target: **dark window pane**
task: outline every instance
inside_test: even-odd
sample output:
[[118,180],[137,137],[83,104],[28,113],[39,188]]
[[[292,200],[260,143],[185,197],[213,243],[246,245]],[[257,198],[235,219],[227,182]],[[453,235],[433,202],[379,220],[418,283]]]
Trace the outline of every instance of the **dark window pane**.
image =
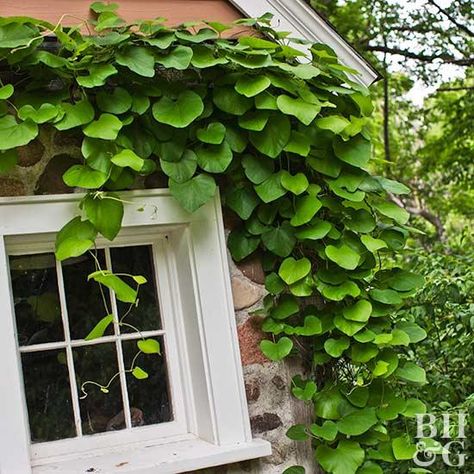
[[[88,253],[80,257],[66,260],[62,263],[64,283],[70,329],[71,339],[84,339],[98,322],[111,311],[110,304],[110,298],[108,289],[102,286],[102,288],[108,308],[106,309],[101,293],[101,286],[96,282],[87,280],[88,275],[99,269],[92,254]],[[98,250],[97,255],[101,269],[106,269],[105,257],[103,250]],[[108,335],[113,332],[113,327],[111,324],[105,334]]]
[[54,253],[41,254],[18,256],[10,256],[9,261],[19,344],[23,346],[48,342],[64,341],[64,339]]
[[[134,377],[131,373],[127,373],[127,385],[132,419],[132,423],[135,417],[134,425],[149,425],[171,421],[173,418],[172,407],[170,402],[169,387],[163,338],[155,338],[160,342],[161,350],[161,355],[155,354],[140,354],[136,361],[135,366],[138,366],[148,374],[148,378],[140,380]],[[137,341],[124,341],[123,346],[125,365],[127,369],[131,368],[132,361],[138,352],[137,345]]]
[[76,436],[71,398],[69,379],[65,351],[52,350],[42,352],[22,354],[23,373],[31,436],[32,442],[47,442]]
[[[155,330],[161,328],[160,317],[160,311],[158,302],[152,246],[135,246],[131,247],[117,247],[111,249],[111,255],[112,265],[114,273],[124,273],[134,275],[142,275],[147,279],[147,283],[140,286],[139,295],[139,303],[137,307],[134,306],[124,321],[142,331]],[[130,309],[130,305],[117,301],[119,318],[123,317]],[[126,333],[134,330],[126,326],[121,326],[121,332]]]
[[[124,428],[124,425],[117,429],[115,421],[118,417],[123,419],[123,404],[122,400],[120,379],[117,375],[105,393],[96,384],[87,384],[83,387],[88,396],[80,401],[83,434],[92,434]],[[84,395],[81,391],[81,387],[87,380],[106,386],[112,377],[118,373],[117,355],[115,343],[81,347],[74,349],[74,357],[78,388],[80,398]]]

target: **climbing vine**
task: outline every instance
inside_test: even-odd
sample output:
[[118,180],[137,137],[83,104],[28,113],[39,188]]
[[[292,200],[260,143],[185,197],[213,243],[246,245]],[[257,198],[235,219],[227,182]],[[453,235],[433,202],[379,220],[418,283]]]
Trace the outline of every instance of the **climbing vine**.
[[[156,173],[167,178],[171,193],[186,211],[193,212],[213,197],[219,184],[225,208],[238,219],[227,243],[236,262],[255,253],[262,257],[267,293],[261,313],[268,339],[261,342],[262,353],[275,362],[290,356],[301,358],[308,368],[307,374],[293,378],[292,395],[314,406],[314,424],[289,427],[288,436],[296,440],[312,439],[318,462],[327,473],[382,473],[384,464],[411,459],[416,449],[406,428],[412,417],[426,410],[422,401],[403,397],[403,385],[425,383],[425,371],[413,362],[410,346],[427,336],[410,316],[398,317],[396,311],[423,283],[422,278],[395,266],[393,256],[403,249],[409,232],[408,213],[387,197],[410,192],[404,185],[370,173],[370,118],[373,108],[368,90],[356,81],[355,72],[340,64],[333,50],[324,44],[306,44],[270,27],[270,16],[239,20],[230,25],[214,22],[185,24],[169,29],[160,18],[126,24],[117,14],[117,5],[95,2],[91,7],[96,19],[69,28],[26,17],[1,18],[0,26],[0,170],[4,172],[16,164],[16,148],[30,143],[43,127],[82,134],[82,164],[71,165],[62,178],[68,186],[87,190],[77,215],[57,234],[56,256],[60,261],[92,250],[99,234],[112,241],[119,233],[125,205],[119,191],[139,186],[141,177]],[[129,303],[136,303],[136,291],[125,283],[123,277],[100,270],[90,277],[119,293],[125,289]],[[231,37],[234,27],[246,27],[252,36]],[[302,473],[305,469],[295,465],[286,472]],[[99,335],[105,319],[92,332],[92,337]],[[136,276],[135,284],[145,283]]]

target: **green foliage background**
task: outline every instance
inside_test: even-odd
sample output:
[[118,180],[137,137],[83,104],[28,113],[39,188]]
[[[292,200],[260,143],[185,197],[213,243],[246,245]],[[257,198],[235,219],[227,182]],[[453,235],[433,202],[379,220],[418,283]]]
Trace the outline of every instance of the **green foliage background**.
[[[67,185],[89,190],[81,205],[80,216],[67,223],[57,237],[56,257],[61,260],[90,250],[98,233],[112,241],[119,231],[125,207],[119,192],[134,186],[138,177],[160,172],[168,177],[171,193],[191,213],[213,196],[220,184],[225,207],[235,214],[239,223],[230,235],[228,245],[235,260],[241,260],[256,252],[261,256],[267,276],[263,328],[269,337],[260,347],[275,362],[291,355],[306,360],[310,375],[293,379],[292,395],[314,406],[314,424],[289,427],[288,436],[296,440],[312,439],[318,461],[325,471],[337,474],[388,472],[391,468],[406,470],[414,451],[412,423],[415,415],[427,409],[418,396],[425,381],[425,371],[417,364],[431,354],[429,343],[419,352],[410,347],[424,340],[427,332],[417,324],[430,293],[417,293],[424,279],[403,269],[402,253],[412,230],[407,224],[410,213],[402,204],[409,187],[378,174],[370,139],[373,107],[368,91],[348,76],[352,72],[339,63],[333,51],[323,44],[309,45],[309,62],[300,62],[302,44],[269,28],[268,17],[236,23],[255,28],[255,36],[231,40],[220,37],[230,26],[210,22],[204,30],[189,23],[170,30],[158,19],[126,25],[116,13],[116,6],[94,3],[96,36],[82,36],[78,28],[67,29],[29,18],[0,18],[0,60],[5,74],[0,93],[0,170],[5,171],[16,164],[16,148],[33,141],[41,127],[82,131],[83,164],[71,167],[62,177]],[[414,306],[397,312],[416,294]],[[395,167],[378,169],[393,177]],[[44,40],[53,31],[59,43]],[[427,262],[420,258],[415,264],[424,269]],[[303,473],[299,466],[287,472]],[[433,280],[440,278],[433,265]]]

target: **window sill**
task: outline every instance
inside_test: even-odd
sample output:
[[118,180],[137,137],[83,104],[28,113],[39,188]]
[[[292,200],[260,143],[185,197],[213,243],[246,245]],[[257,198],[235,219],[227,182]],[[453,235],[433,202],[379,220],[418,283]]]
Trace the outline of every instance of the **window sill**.
[[271,455],[271,446],[267,441],[255,439],[247,443],[227,446],[217,446],[197,438],[157,445],[150,444],[132,450],[130,448],[108,454],[89,457],[83,457],[39,465],[33,467],[33,474],[83,474],[87,473],[106,474],[122,473],[151,474],[177,474],[204,468],[232,463]]

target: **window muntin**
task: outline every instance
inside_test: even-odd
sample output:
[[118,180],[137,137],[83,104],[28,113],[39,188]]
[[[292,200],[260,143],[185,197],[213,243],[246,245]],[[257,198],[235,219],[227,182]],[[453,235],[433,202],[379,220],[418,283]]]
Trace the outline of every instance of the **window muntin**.
[[[103,245],[93,253],[60,263],[55,261],[54,253],[36,251],[32,243],[26,253],[14,246],[14,252],[9,252],[10,274],[18,336],[18,345],[23,373],[25,403],[28,410],[33,457],[40,459],[57,450],[67,452],[66,441],[71,440],[81,450],[76,441],[84,441],[83,449],[121,443],[118,433],[140,430],[144,433],[134,439],[145,439],[168,434],[185,433],[184,410],[182,402],[171,395],[170,379],[173,379],[175,397],[179,391],[179,365],[175,360],[171,369],[167,348],[170,336],[163,327],[158,265],[167,267],[163,236],[152,243],[136,238],[130,246],[125,238],[112,245]],[[97,264],[103,269],[110,269],[117,273],[140,274],[148,280],[139,291],[140,302],[137,308],[118,301],[112,292],[96,283],[87,281],[87,276],[97,269]],[[142,338],[154,338],[160,342],[161,355],[140,355],[136,363],[150,375],[146,380],[137,380],[128,372],[138,351],[136,342]],[[103,337],[88,341],[84,339],[94,326],[108,312],[114,315],[114,320]],[[28,315],[32,314],[43,323],[38,328],[41,337],[28,333]],[[82,384],[88,380],[106,384],[115,374],[115,379],[107,389],[107,394],[101,392],[99,387],[89,384],[84,387],[88,397],[83,398]],[[45,316],[42,302],[51,303],[49,318]],[[36,249],[52,247],[52,242],[40,241]],[[43,376],[44,384],[36,384],[36,376]],[[54,383],[55,373],[61,378],[61,384]],[[26,312],[25,304],[35,309]],[[121,325],[116,323],[127,314]],[[51,394],[55,396],[53,404],[50,399]],[[177,417],[181,423],[173,423]]]

